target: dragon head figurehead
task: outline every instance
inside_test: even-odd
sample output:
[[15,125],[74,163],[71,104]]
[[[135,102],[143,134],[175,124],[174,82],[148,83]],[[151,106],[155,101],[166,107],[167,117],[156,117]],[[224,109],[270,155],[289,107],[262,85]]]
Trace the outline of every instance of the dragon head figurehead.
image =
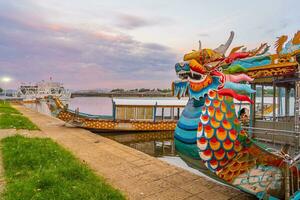
[[225,76],[222,72],[222,68],[217,66],[212,66],[208,64],[203,65],[194,59],[190,60],[189,61],[190,70],[189,83],[189,93],[190,97],[195,99],[198,100],[203,97],[207,94],[209,90],[215,90],[220,89],[224,87],[225,80]]
[[259,48],[249,51],[241,48],[244,46],[234,47],[226,58],[225,53],[231,44],[234,34],[232,31],[227,42],[214,49],[201,49],[201,43],[198,51],[193,51],[184,55],[184,63],[177,63],[175,66],[175,70],[180,80],[174,82],[173,86],[174,90],[174,95],[179,98],[188,94],[190,98],[198,100],[208,94],[208,90],[215,90],[223,95],[230,96],[240,101],[246,101],[251,102],[250,98],[246,94],[256,92],[251,89],[249,85],[241,84],[238,82],[243,82],[252,81],[252,79],[243,73],[247,70],[239,65],[230,65],[235,61],[239,59],[246,58],[262,54],[268,50],[269,46],[263,43]]

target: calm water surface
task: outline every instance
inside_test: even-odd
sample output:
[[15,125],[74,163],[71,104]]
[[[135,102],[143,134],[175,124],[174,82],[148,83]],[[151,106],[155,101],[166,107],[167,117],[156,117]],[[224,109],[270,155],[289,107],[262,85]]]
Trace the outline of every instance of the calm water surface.
[[74,110],[77,108],[79,108],[80,112],[99,115],[112,115],[112,99],[107,97],[77,97],[75,98],[71,98],[69,104],[69,108],[73,110]]

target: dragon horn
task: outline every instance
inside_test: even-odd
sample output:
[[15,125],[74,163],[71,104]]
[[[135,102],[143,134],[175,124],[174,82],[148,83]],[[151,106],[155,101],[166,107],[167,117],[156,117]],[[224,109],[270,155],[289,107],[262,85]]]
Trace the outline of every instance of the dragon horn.
[[219,54],[224,55],[228,49],[232,42],[234,37],[234,32],[232,31],[231,30],[230,35],[226,43],[225,44],[221,44],[220,46],[213,50],[216,51],[217,53],[221,53]]
[[253,50],[249,53],[252,53],[250,54],[254,56],[258,54],[268,46],[267,43],[262,43],[259,48],[257,48]]

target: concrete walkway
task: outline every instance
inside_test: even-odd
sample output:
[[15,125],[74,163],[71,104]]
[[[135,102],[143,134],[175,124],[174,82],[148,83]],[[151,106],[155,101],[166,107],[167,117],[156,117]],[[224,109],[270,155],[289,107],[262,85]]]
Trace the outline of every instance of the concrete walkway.
[[63,122],[59,120],[36,112],[19,105],[13,105],[40,128],[41,132],[35,132],[36,136],[50,137],[70,151],[83,162],[88,164],[94,170],[96,174],[103,176],[110,184],[119,189],[130,199],[136,200],[138,199],[169,200],[177,200],[186,199],[190,200],[199,199],[217,199],[221,200],[230,199],[253,199],[253,198],[241,192],[218,184],[182,169],[171,165],[131,148],[101,136],[95,134],[83,129],[65,127]]

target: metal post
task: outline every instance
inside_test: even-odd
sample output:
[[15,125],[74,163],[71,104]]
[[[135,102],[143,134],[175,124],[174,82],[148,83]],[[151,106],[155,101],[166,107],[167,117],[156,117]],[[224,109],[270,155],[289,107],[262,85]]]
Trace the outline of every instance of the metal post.
[[300,131],[299,122],[300,106],[300,81],[295,81],[295,104],[294,111],[295,125],[294,123],[295,128],[295,132],[299,132]]
[[153,109],[154,109],[153,114],[153,120],[155,123],[156,119],[157,105],[157,101],[156,103]]
[[262,97],[261,105],[262,103],[261,107],[262,109],[261,114],[262,120],[264,117],[264,86],[263,84],[261,88],[262,90],[262,96],[261,99]]
[[278,113],[277,114],[278,118],[282,115],[281,108],[282,110],[281,99],[281,94],[282,88],[278,87],[278,95],[277,99],[278,109]]
[[[256,104],[256,93],[252,93],[254,94],[251,94],[251,98],[254,103],[255,104],[250,104],[250,120],[249,125],[250,127],[254,127],[255,125],[255,120]],[[252,87],[253,90],[256,90],[256,84],[253,84]],[[250,136],[252,136],[252,132],[251,135],[249,132]]]
[[290,108],[289,103],[290,89],[289,87],[286,87],[285,98],[285,116],[288,117],[289,115],[289,106]]
[[294,113],[295,125],[294,123],[295,128],[295,132],[299,133],[300,131],[299,123],[300,111],[300,54],[299,54],[297,55],[296,56],[296,60],[298,64],[296,75],[295,88],[295,102]]
[[124,120],[128,119],[127,118],[127,116],[125,115],[127,115],[126,111],[127,113],[127,107],[124,107]]
[[114,122],[116,119],[116,106],[114,101],[113,100],[112,98],[112,112]]
[[296,78],[297,76],[297,80],[295,82],[295,99],[294,116],[294,129],[297,135],[298,135],[297,142],[297,153],[299,153],[299,143],[300,143],[299,139],[300,129],[299,125],[300,119],[299,121],[300,113],[300,79],[300,55],[299,53],[296,57],[296,60],[298,64]]
[[171,107],[170,110],[171,119],[174,120],[174,107]]
[[276,88],[275,77],[273,80],[273,121],[276,121]]

